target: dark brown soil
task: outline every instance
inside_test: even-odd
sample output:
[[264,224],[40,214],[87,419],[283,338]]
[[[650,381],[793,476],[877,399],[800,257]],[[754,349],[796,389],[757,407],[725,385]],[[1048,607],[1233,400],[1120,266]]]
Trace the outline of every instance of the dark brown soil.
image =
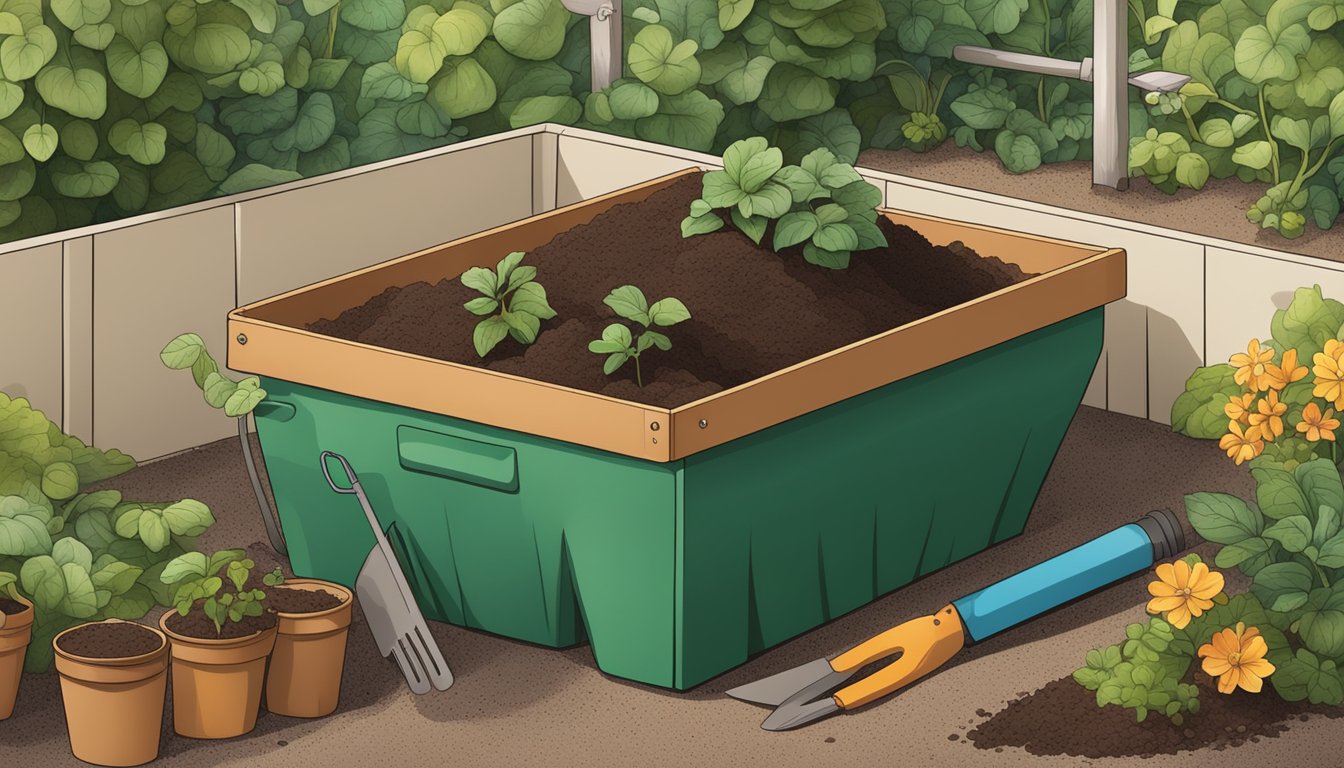
[[1261,694],[1250,694],[1239,690],[1230,696],[1218,693],[1212,679],[1202,673],[1194,673],[1196,684],[1200,686],[1200,712],[1186,716],[1182,726],[1173,725],[1167,718],[1152,713],[1142,722],[1137,722],[1133,711],[1112,705],[1097,707],[1095,694],[1069,678],[1053,681],[1040,690],[1016,700],[971,731],[967,737],[980,749],[1019,747],[1034,755],[1067,755],[1091,757],[1147,756],[1208,748],[1219,750],[1278,735],[1288,729],[1293,721],[1305,721],[1310,716],[1342,717],[1344,708],[1284,702],[1267,683]]
[[[537,342],[526,347],[507,337],[484,361],[488,369],[663,407],[677,407],[1023,280],[1030,275],[996,258],[982,257],[958,243],[935,247],[913,229],[879,219],[890,247],[854,254],[849,269],[831,270],[806,263],[798,247],[776,255],[730,227],[708,235],[682,239],[679,224],[702,189],[700,175],[693,175],[657,192],[641,203],[619,205],[529,253],[523,264],[533,265],[558,317],[544,322]],[[385,291],[362,306],[307,324],[317,333],[464,364],[482,365],[472,345],[472,332],[479,319],[462,306],[477,295],[454,275],[433,285],[423,282]],[[586,345],[619,317],[601,302],[612,289],[625,284],[637,285],[652,302],[671,295],[685,302],[693,318],[665,330],[674,345],[668,353],[651,348],[641,359],[645,387],[636,386],[633,361],[608,378],[602,371],[603,356],[589,352]]]
[[253,617],[246,617],[240,622],[224,622],[221,631],[217,634],[214,623],[197,608],[184,617],[174,612],[165,623],[175,633],[189,637],[204,639],[232,639],[246,637],[276,625],[278,620],[274,614],[268,613]]
[[291,589],[280,586],[264,588],[267,595],[266,603],[268,608],[278,613],[295,614],[303,614],[316,613],[338,607],[343,603],[341,599],[327,592],[319,590]]
[[12,599],[0,597],[0,612],[9,615],[17,615],[27,610],[27,606]]
[[58,644],[61,649],[71,654],[88,658],[108,659],[138,657],[155,651],[162,646],[162,639],[154,632],[138,624],[127,622],[91,624],[74,630],[61,637]]

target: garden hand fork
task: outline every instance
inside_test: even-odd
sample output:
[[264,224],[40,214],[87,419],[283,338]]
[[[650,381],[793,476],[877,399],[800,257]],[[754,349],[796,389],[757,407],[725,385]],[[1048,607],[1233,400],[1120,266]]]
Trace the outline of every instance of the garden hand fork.
[[[903,688],[939,668],[968,643],[980,641],[1092,591],[1129,576],[1185,549],[1183,532],[1172,512],[1160,509],[1082,545],[944,606],[935,614],[914,619],[885,631],[830,660],[822,658],[726,692],[733,698],[776,707],[761,727],[773,731],[793,729],[842,710],[853,710]],[[866,666],[893,655],[899,656],[885,667],[849,685],[844,684]]]
[[[356,586],[359,602],[381,653],[394,659],[415,694],[424,694],[433,689],[446,690],[453,684],[453,677],[437,644],[430,632],[386,536],[353,469],[342,455],[323,450],[319,461],[329,486],[339,494],[355,494],[374,533],[375,543],[357,577]],[[328,458],[339,462],[351,486],[345,488],[336,484],[328,468]]]

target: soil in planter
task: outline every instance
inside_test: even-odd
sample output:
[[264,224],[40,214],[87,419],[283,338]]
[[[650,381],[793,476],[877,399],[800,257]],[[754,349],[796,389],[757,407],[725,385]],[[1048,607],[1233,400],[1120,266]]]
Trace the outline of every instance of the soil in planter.
[[[914,229],[878,219],[890,247],[854,254],[849,269],[831,270],[806,263],[797,247],[778,254],[756,245],[732,227],[684,240],[679,225],[703,186],[698,173],[656,192],[642,202],[619,205],[529,253],[523,263],[534,266],[558,317],[543,323],[537,342],[527,347],[507,337],[483,362],[473,350],[472,331],[479,319],[462,306],[477,295],[455,276],[432,285],[423,282],[384,291],[361,306],[308,324],[308,329],[326,335],[521,376],[662,407],[677,407],[1029,278],[1014,265],[980,255],[958,243],[935,247]],[[644,387],[637,387],[633,360],[609,378],[602,371],[603,357],[586,349],[617,316],[601,302],[612,289],[625,284],[636,284],[652,302],[671,295],[685,302],[693,319],[662,330],[674,342],[672,351],[647,350],[641,361]]]
[[214,639],[234,639],[248,636],[275,626],[278,620],[274,614],[268,613],[258,616],[249,616],[238,622],[224,622],[221,632],[217,633],[214,623],[199,610],[194,610],[185,617],[175,613],[168,618],[165,625],[175,633],[188,637],[207,640]]
[[317,613],[335,608],[343,604],[341,599],[325,591],[319,590],[293,589],[278,586],[265,588],[267,596],[266,603],[268,608],[279,613],[294,614],[306,614]]
[[80,657],[104,659],[138,657],[155,651],[162,646],[162,639],[152,631],[137,624],[128,623],[96,623],[76,629],[61,637],[58,642],[60,650]]
[[1272,738],[1287,730],[1292,722],[1304,721],[1311,716],[1344,717],[1340,708],[1282,701],[1268,682],[1261,694],[1253,695],[1240,690],[1231,695],[1219,694],[1212,679],[1201,673],[1194,673],[1195,683],[1200,687],[1200,710],[1196,715],[1186,715],[1183,725],[1177,727],[1162,715],[1152,714],[1142,722],[1137,722],[1133,711],[1116,706],[1097,707],[1095,694],[1069,678],[1053,681],[1041,689],[1015,701],[970,732],[967,737],[980,749],[1018,747],[1036,755],[1072,755],[1092,758],[1166,754],[1208,748],[1219,750],[1266,738]]
[[27,606],[17,601],[7,598],[0,597],[0,613],[7,615],[16,615],[22,613],[27,610]]

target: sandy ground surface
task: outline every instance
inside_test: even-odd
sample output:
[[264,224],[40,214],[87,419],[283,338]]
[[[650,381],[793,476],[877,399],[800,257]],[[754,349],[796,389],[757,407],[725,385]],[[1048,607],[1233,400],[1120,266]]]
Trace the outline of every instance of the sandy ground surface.
[[1245,217],[1245,212],[1259,199],[1268,185],[1247,184],[1235,179],[1211,179],[1202,191],[1184,190],[1169,196],[1141,178],[1131,178],[1131,188],[1124,192],[1091,185],[1091,162],[1082,161],[1044,165],[1028,174],[1014,175],[1005,170],[992,152],[980,153],[948,143],[924,154],[909,151],[867,150],[861,154],[858,165],[913,177],[1176,230],[1338,261],[1344,261],[1344,226],[1338,225],[1324,233],[1309,223],[1303,235],[1291,241],[1272,231],[1263,231]]
[[[1173,435],[1165,426],[1084,407],[1076,417],[1023,535],[914,583],[879,601],[768,652],[693,691],[678,694],[610,678],[597,670],[587,647],[556,651],[436,623],[433,629],[458,680],[451,690],[418,698],[409,693],[390,664],[378,656],[362,618],[352,628],[341,709],[330,718],[307,722],[263,713],[254,733],[229,742],[197,742],[166,733],[160,763],[166,766],[619,766],[743,766],[906,765],[912,766],[1137,765],[1141,759],[1039,758],[1015,749],[985,751],[965,740],[966,731],[1010,700],[1073,671],[1089,648],[1119,640],[1125,623],[1141,619],[1146,596],[1143,577],[1135,577],[969,649],[938,674],[884,702],[791,732],[771,733],[758,729],[767,710],[727,698],[725,690],[813,659],[835,654],[881,631],[1162,506],[1179,510],[1184,494],[1198,489],[1249,493],[1250,477],[1222,457],[1215,446]],[[196,497],[208,503],[220,520],[203,542],[212,547],[261,542],[265,537],[247,486],[236,441],[224,441],[145,466],[115,482],[133,498]],[[80,764],[69,755],[55,674],[25,677],[15,717],[0,725],[0,766],[31,768]],[[1344,748],[1344,724],[1315,716],[1279,737],[1197,758],[1220,767],[1290,765],[1302,768],[1337,765]],[[1190,754],[1157,761],[1189,763]]]

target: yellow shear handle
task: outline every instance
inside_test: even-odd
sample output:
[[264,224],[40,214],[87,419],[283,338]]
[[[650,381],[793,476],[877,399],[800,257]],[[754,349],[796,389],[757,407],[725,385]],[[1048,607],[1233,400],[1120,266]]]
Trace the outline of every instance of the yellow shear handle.
[[963,624],[955,608],[949,604],[935,614],[913,619],[873,637],[832,660],[831,665],[838,672],[851,671],[897,652],[901,652],[901,657],[875,673],[836,692],[833,697],[842,709],[849,710],[862,706],[897,690],[921,678],[940,666],[962,649],[965,643]]

